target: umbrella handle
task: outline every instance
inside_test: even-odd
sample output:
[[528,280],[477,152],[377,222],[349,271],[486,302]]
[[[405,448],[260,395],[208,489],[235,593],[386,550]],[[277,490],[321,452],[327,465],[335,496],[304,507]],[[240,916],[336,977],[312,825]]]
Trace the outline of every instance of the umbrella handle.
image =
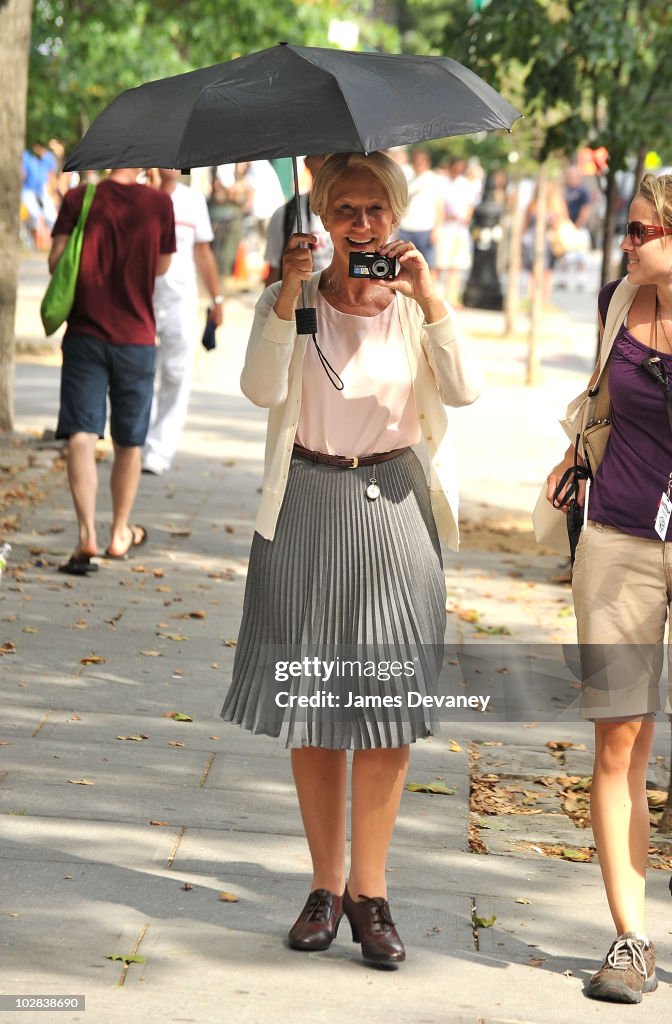
[[[306,282],[302,282],[301,289],[303,308],[298,308],[294,311],[298,335],[315,334],[318,330],[317,314],[315,308],[307,306]],[[303,232],[297,165],[296,156],[291,156],[293,174],[297,228],[299,233]]]
[[308,335],[317,333],[318,329],[317,315],[315,307],[305,307],[306,298],[305,289],[302,285],[302,298],[304,303],[304,307],[295,309],[295,318],[298,335]]

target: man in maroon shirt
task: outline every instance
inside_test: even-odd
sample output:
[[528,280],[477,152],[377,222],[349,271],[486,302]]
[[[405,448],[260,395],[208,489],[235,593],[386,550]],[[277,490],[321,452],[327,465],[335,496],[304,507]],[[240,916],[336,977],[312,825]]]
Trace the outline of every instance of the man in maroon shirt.
[[[136,183],[140,168],[115,169],[97,186],[86,224],[75,298],[64,338],[59,418],[56,437],[68,439],[68,478],[78,523],[78,542],[72,555],[59,571],[80,576],[99,568],[91,559],[98,554],[95,520],[98,479],[95,454],[97,440],[104,435],[108,394],[111,412],[110,427],[115,455],[111,472],[112,522],[106,558],[122,559],[147,539],[146,529],[129,521],[141,473],[141,450],[147,432],[152,399],[155,355],[155,326],[152,296],[156,277],[165,274],[176,246],[173,208],[169,195]],[[84,193],[84,185],[66,194],[54,228],[48,268],[53,272],[79,216]]]

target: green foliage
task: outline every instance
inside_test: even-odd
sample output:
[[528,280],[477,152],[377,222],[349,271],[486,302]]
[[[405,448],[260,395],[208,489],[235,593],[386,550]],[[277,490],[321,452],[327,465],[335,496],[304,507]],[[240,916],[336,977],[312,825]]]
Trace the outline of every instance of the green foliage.
[[36,0],[33,17],[28,104],[28,143],[60,136],[67,148],[74,144],[101,110],[122,91],[147,81],[225,61],[284,40],[301,45],[327,45],[328,22],[341,10],[341,0],[276,0],[265,4],[255,0]]
[[466,63],[524,111],[527,121],[515,126],[515,138],[541,160],[554,152],[573,153],[580,144],[605,145],[611,154],[611,170],[625,166],[627,158],[647,146],[663,151],[672,149],[672,124],[669,117],[669,99],[672,82],[672,65],[668,56],[672,39],[672,7],[662,0],[527,0],[496,0],[476,11],[463,0],[440,4],[435,0],[404,0],[406,11],[414,16],[416,38],[424,37],[431,46]]

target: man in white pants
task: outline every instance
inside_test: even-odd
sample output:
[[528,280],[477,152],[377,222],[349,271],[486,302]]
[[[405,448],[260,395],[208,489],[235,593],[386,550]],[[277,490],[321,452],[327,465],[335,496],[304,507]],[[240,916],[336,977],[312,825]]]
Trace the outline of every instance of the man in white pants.
[[223,322],[223,299],[220,293],[217,266],[210,244],[213,233],[205,199],[201,193],[179,183],[180,170],[158,169],[159,188],[171,196],[174,208],[177,248],[168,272],[155,283],[154,304],[157,334],[160,342],[157,352],[155,387],[149,430],[143,450],[142,467],[144,472],[160,475],[169,470],[187,415],[195,346],[199,336],[197,270],[211,298],[211,318],[217,327]]

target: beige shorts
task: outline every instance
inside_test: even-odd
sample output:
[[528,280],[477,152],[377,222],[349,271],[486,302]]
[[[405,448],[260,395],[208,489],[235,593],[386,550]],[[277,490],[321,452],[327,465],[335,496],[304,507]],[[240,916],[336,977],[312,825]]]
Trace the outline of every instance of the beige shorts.
[[[583,531],[577,548],[572,583],[582,674],[581,717],[593,720],[628,719],[651,715],[660,710],[660,680],[663,668],[665,628],[672,603],[672,542],[663,542],[636,537],[609,526],[590,521]],[[671,689],[669,684],[664,712],[672,714]],[[672,675],[670,647],[668,642],[668,676]]]

